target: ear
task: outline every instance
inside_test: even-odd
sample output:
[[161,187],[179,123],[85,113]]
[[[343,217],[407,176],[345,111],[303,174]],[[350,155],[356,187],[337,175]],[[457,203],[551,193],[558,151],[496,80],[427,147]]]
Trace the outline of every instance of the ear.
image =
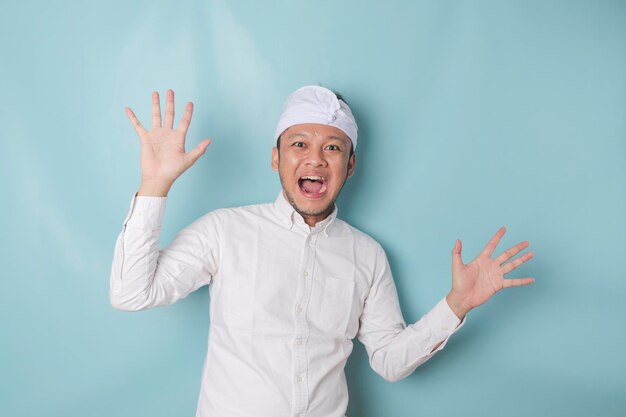
[[356,165],[356,154],[351,154],[353,155],[349,158],[348,165],[347,176],[348,178],[352,176],[354,172]]
[[277,147],[274,147],[272,150],[272,159],[271,164],[273,172],[274,171],[278,171],[279,160],[279,156]]

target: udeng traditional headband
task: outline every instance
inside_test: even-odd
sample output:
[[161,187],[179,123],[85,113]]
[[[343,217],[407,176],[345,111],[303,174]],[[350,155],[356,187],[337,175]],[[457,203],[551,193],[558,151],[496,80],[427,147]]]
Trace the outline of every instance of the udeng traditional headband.
[[343,131],[351,140],[354,148],[356,148],[357,142],[357,125],[353,115],[348,105],[342,100],[337,99],[336,95],[329,89],[319,86],[304,86],[292,93],[287,99],[277,125],[275,136],[275,141],[288,128],[296,124],[313,123],[322,124],[336,127]]

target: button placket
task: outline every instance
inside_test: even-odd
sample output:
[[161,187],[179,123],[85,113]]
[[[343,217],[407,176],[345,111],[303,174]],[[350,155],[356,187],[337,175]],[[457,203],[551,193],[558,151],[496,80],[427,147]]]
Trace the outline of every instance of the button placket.
[[308,405],[308,389],[306,376],[307,372],[306,351],[306,336],[308,333],[308,325],[306,317],[307,306],[310,295],[311,287],[312,268],[315,256],[314,243],[313,235],[309,233],[306,237],[303,243],[303,255],[300,270],[301,277],[298,281],[298,288],[294,307],[295,341],[293,345],[294,371],[294,375],[293,398],[294,398],[293,409],[294,415],[302,415],[303,417]]

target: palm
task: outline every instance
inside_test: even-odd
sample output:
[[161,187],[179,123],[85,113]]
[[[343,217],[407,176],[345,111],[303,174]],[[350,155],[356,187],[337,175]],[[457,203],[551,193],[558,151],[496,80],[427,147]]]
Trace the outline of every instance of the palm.
[[183,134],[176,130],[164,128],[155,128],[144,137],[140,137],[141,145],[141,162],[142,174],[144,178],[164,178],[174,180],[189,166],[189,159],[185,152],[184,142],[185,138]]
[[202,142],[190,152],[185,153],[185,138],[191,119],[193,111],[193,104],[188,102],[183,116],[177,128],[173,129],[174,117],[174,93],[170,89],[167,93],[165,117],[163,123],[161,119],[160,102],[158,93],[154,92],[152,98],[152,130],[148,131],[141,124],[130,108],[125,109],[139,137],[141,145],[141,159],[142,179],[148,181],[155,181],[172,182],[193,164],[204,152],[211,141],[208,139]]
[[503,226],[490,241],[479,255],[468,264],[463,263],[461,257],[461,242],[457,241],[453,250],[452,274],[453,278],[452,293],[457,300],[469,309],[479,306],[485,302],[501,289],[513,286],[527,285],[535,281],[531,278],[504,279],[504,275],[512,271],[531,258],[533,253],[529,252],[511,262],[505,263],[522,250],[529,246],[528,242],[519,243],[493,259],[492,254],[506,230]]

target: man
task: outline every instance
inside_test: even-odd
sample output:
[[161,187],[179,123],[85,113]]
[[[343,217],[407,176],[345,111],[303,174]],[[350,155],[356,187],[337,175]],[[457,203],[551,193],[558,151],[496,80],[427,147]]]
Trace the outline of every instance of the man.
[[501,228],[478,257],[465,266],[461,259],[461,242],[457,240],[452,253],[452,289],[434,308],[417,322],[407,326],[400,311],[396,289],[383,248],[370,237],[338,219],[335,202],[347,178],[353,175],[356,162],[357,126],[349,106],[327,88],[306,85],[290,95],[278,122],[272,154],[272,168],[279,173],[282,189],[274,203],[216,210],[203,216],[177,234],[169,246],[159,252],[159,234],[167,193],[176,179],[204,153],[211,140],[205,140],[187,154],[184,149],[185,136],[192,117],[192,103],[188,103],[179,126],[174,130],[174,93],[167,92],[165,119],[162,125],[158,92],[153,93],[152,131],[145,130],[130,108],[126,111],[141,140],[142,181],[116,243],[110,283],[112,306],[124,310],[139,310],[173,303],[205,284],[210,284],[210,330],[196,417],[285,416],[344,417],[348,401],[344,369],[355,335],[365,345],[372,368],[387,380],[396,381],[407,376],[444,346],[449,337],[464,324],[467,313],[504,287],[531,284],[533,278],[506,279],[502,277],[532,257],[532,251],[508,263],[511,258],[528,246],[528,241],[518,244],[492,260],[492,254],[506,230]]

